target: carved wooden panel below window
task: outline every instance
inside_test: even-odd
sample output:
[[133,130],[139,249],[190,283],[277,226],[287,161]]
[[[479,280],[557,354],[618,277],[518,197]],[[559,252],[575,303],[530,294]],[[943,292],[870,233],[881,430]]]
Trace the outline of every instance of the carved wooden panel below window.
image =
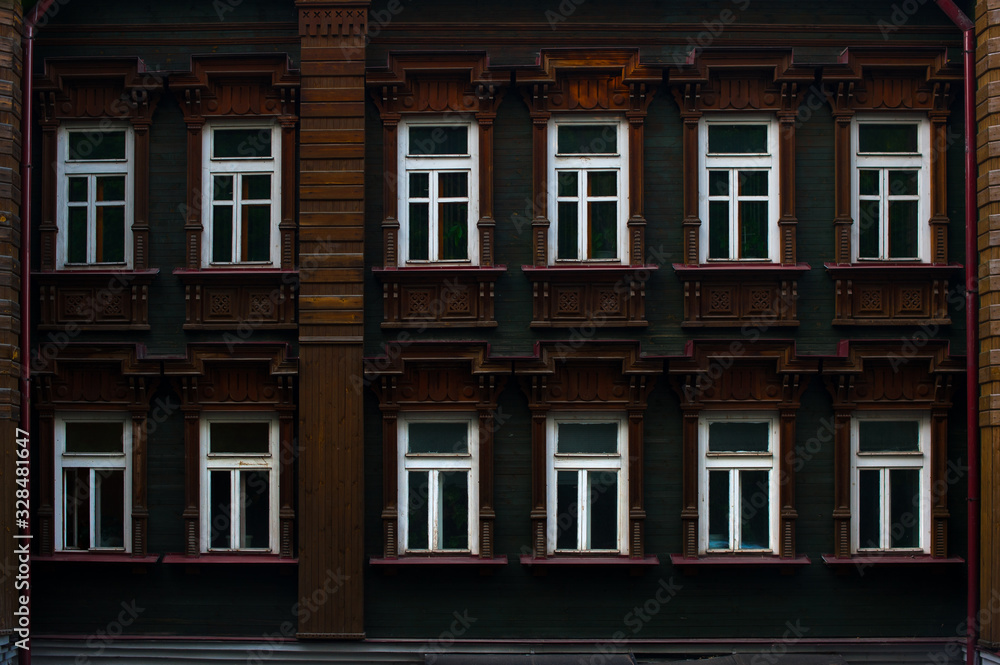
[[384,317],[382,328],[495,327],[494,312],[495,283],[498,277],[506,272],[506,266],[487,267],[421,268],[374,268],[373,272],[383,285]]
[[40,315],[39,330],[61,329],[71,324],[82,330],[148,330],[148,287],[160,270],[154,269],[134,272],[108,271],[49,271],[33,273],[33,277],[40,285]]
[[298,275],[296,271],[274,270],[232,270],[218,271],[178,269],[174,271],[185,285],[186,311],[184,329],[234,329],[242,325],[268,329],[294,329]]
[[949,278],[961,273],[962,265],[899,264],[895,265],[848,265],[826,264],[826,269],[834,280],[836,297],[834,325],[919,325],[926,324],[949,325],[951,320],[948,314],[948,290]]
[[734,327],[765,322],[769,326],[797,326],[797,284],[801,274],[811,269],[807,264],[782,266],[774,265],[695,265],[674,264],[673,268],[683,283],[684,303],[684,327]]
[[523,266],[522,270],[533,284],[533,310],[532,327],[565,327],[590,324],[612,327],[643,327],[648,325],[644,315],[645,286],[657,265],[621,266],[581,265],[568,267],[558,266]]

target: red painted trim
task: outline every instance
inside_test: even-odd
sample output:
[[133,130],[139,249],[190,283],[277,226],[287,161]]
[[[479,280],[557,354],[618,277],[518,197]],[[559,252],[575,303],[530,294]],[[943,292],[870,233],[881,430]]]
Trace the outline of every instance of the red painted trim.
[[557,566],[568,565],[598,566],[611,565],[638,566],[654,566],[659,565],[659,558],[652,554],[641,559],[624,556],[568,556],[564,555],[545,558],[536,558],[531,555],[520,555],[520,562],[521,566],[546,566],[553,565]]
[[110,563],[133,564],[150,564],[159,562],[160,554],[151,554],[141,557],[135,557],[127,553],[91,553],[87,552],[65,553],[56,553],[50,556],[33,556],[32,563],[45,562],[68,563]]
[[822,556],[824,563],[830,566],[865,566],[863,567],[886,565],[890,566],[901,565],[921,565],[932,564],[936,565],[947,564],[964,564],[965,560],[960,557],[937,558],[927,555],[899,556],[901,555],[867,556],[837,557],[827,554]]
[[964,270],[964,266],[960,263],[946,264],[904,263],[895,262],[889,263],[855,263],[849,264],[823,263],[824,267],[832,274],[857,272],[867,270],[904,273],[911,274],[918,271],[950,273]]
[[70,277],[75,276],[154,276],[160,274],[160,269],[156,268],[144,270],[89,270],[77,269],[59,270],[31,271],[31,276],[51,276],[55,277],[64,276]]
[[695,558],[687,557],[680,554],[670,554],[672,566],[725,566],[729,567],[748,566],[804,566],[812,563],[808,556],[802,555],[792,558],[782,558],[776,555],[753,555],[727,554],[700,556]]
[[579,263],[571,265],[562,265],[562,264],[539,266],[529,265],[521,265],[522,272],[529,274],[533,273],[556,272],[584,272],[605,271],[610,272],[621,271],[619,272],[646,270],[651,271],[660,269],[658,264],[638,264],[634,265],[612,264],[606,264],[602,263],[598,264]]
[[249,274],[260,275],[297,275],[300,271],[269,268],[252,268],[248,267],[243,269],[223,268],[224,269],[211,268],[199,270],[195,270],[179,268],[173,270],[172,274],[180,276],[204,276],[208,277],[215,276],[236,276]]
[[406,274],[421,274],[461,273],[504,274],[507,270],[506,265],[486,266],[444,265],[434,266],[423,266],[386,267],[376,266],[372,267],[372,272],[376,274],[388,273],[401,275]]
[[719,263],[693,265],[677,263],[672,264],[673,270],[680,276],[719,273],[749,273],[758,274],[781,273],[805,273],[812,269],[808,263],[800,263],[792,265],[786,265],[770,263],[751,263],[721,262]]
[[443,556],[439,557],[429,556],[405,556],[394,559],[372,557],[369,561],[370,565],[379,566],[441,565],[445,566],[458,565],[501,566],[509,564],[508,556],[501,556],[490,559],[484,559],[471,555],[469,556]]
[[162,559],[163,564],[186,564],[190,565],[211,564],[281,564],[294,565],[298,563],[298,558],[281,558],[277,555],[263,554],[203,554],[199,556],[189,556],[181,554],[165,554]]

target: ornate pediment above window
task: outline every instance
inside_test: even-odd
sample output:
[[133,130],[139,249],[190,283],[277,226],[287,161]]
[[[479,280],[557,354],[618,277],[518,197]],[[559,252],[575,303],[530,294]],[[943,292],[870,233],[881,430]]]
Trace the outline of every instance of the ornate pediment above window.
[[164,85],[163,79],[156,71],[148,71],[143,61],[134,57],[89,58],[54,58],[45,60],[45,73],[35,81],[35,91],[39,98],[39,111],[43,125],[71,119],[125,119],[148,127]]
[[298,72],[291,69],[289,58],[285,54],[218,55],[192,56],[190,73],[172,75],[170,81],[171,90],[177,94],[186,121],[190,122],[209,117],[223,116],[228,117],[285,116],[294,124],[300,77]]

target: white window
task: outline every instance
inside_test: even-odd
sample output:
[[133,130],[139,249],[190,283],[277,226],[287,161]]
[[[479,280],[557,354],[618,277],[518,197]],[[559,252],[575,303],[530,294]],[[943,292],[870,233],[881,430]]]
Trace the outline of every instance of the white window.
[[206,413],[201,420],[201,551],[243,551],[278,552],[279,467],[278,446],[278,420],[275,414],[243,413]]
[[930,253],[929,149],[930,137],[930,124],[926,117],[859,114],[852,121],[851,145],[854,164],[852,172],[853,243],[856,261],[928,260]]
[[131,418],[126,414],[93,412],[81,413],[63,412],[55,417],[55,503],[57,511],[55,545],[57,551],[113,550],[129,552],[131,547],[131,501],[132,493],[131,470],[132,448]]
[[852,509],[853,521],[852,545],[855,552],[878,551],[928,551],[930,536],[929,419],[927,415],[895,412],[857,414],[852,420]]
[[402,415],[398,421],[398,486],[399,534],[402,552],[427,553],[456,552],[478,554],[478,419],[476,414],[421,414]]
[[701,461],[699,489],[699,553],[706,554],[728,552],[776,552],[778,525],[778,456],[775,451],[778,439],[778,417],[765,413],[720,413],[702,415],[699,425],[699,457]]
[[701,226],[700,245],[701,261],[775,261],[778,254],[778,226],[779,210],[777,123],[773,117],[749,115],[720,115],[702,117],[699,128],[701,145],[699,186]]
[[224,122],[210,122],[203,129],[203,158],[202,207],[206,241],[203,245],[203,266],[252,265],[268,266],[277,263],[279,258],[280,184],[280,127],[275,123],[259,124]]
[[400,241],[399,248],[403,265],[427,262],[446,262],[478,264],[478,234],[477,227],[479,211],[478,190],[478,126],[469,120],[422,119],[405,119],[400,123],[398,152]]
[[627,124],[623,117],[603,116],[552,117],[548,122],[548,214],[550,221],[549,244],[550,263],[593,261],[628,263],[627,221],[628,217],[628,145]]
[[604,552],[627,555],[628,487],[627,419],[624,414],[567,414],[550,414],[547,425],[547,494],[548,552]]
[[59,128],[57,144],[57,227],[61,238],[57,244],[57,268],[71,268],[102,266],[128,268],[132,260],[133,172],[134,137],[130,124],[104,121],[100,123],[68,123]]

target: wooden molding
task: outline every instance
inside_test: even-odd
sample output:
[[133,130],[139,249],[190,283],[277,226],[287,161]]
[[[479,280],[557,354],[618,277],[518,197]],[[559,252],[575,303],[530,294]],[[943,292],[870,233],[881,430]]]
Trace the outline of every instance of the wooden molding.
[[545,267],[523,266],[522,271],[532,283],[532,327],[568,327],[585,326],[608,327],[644,327],[649,324],[645,319],[646,285],[657,265],[618,266],[591,266],[580,264],[569,267]]
[[31,274],[39,285],[39,315],[38,330],[61,330],[72,325],[81,330],[148,330],[149,287],[160,271],[154,269],[142,271],[110,271],[70,270],[50,271]]
[[374,269],[375,276],[383,285],[384,319],[381,328],[497,327],[494,316],[495,282],[506,270],[505,265],[492,267],[428,268]]
[[295,317],[298,276],[297,271],[253,270],[241,270],[235,269],[222,271],[204,270],[174,270],[185,288],[186,313],[184,330],[232,330],[245,326],[264,329],[296,329]]
[[948,311],[949,299],[949,283],[959,276],[962,265],[894,264],[883,265],[873,263],[844,265],[827,264],[826,269],[834,281],[836,299],[834,325],[851,326],[950,325],[951,321]]
[[684,297],[684,319],[681,325],[685,327],[735,327],[752,326],[781,327],[798,326],[797,313],[797,286],[802,274],[810,269],[808,265],[777,266],[770,264],[727,263],[698,266],[674,264],[673,268],[682,282]]

